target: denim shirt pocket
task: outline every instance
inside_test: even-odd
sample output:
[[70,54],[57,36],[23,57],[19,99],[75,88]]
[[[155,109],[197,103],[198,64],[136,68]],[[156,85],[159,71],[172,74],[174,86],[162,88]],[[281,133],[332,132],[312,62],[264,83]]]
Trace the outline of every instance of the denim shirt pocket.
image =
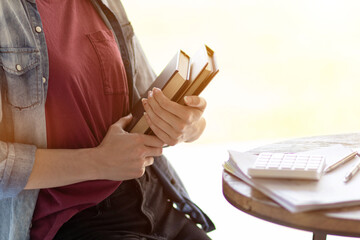
[[102,30],[97,32],[88,34],[87,35],[98,57],[100,65],[103,82],[104,90],[105,94],[128,94],[128,88],[126,78],[126,74],[125,70],[119,49],[113,34],[111,30]]
[[13,107],[20,110],[32,107],[40,103],[41,93],[40,54],[38,50],[30,48],[0,48],[0,67],[2,68],[5,78],[3,83],[5,88],[5,101]]

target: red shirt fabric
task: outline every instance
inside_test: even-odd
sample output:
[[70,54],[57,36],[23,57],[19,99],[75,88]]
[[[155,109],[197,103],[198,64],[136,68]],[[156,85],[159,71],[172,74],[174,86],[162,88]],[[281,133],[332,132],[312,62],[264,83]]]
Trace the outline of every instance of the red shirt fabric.
[[[49,73],[47,99],[45,109],[48,148],[67,149],[88,148],[98,146],[106,134],[110,125],[129,112],[129,98],[126,74],[118,47],[112,33],[106,26],[96,10],[88,0],[37,0],[37,6],[41,16],[49,54]],[[31,239],[52,239],[63,224],[79,211],[97,204],[114,192],[121,182],[100,180],[78,183],[67,186],[40,190],[32,221]]]

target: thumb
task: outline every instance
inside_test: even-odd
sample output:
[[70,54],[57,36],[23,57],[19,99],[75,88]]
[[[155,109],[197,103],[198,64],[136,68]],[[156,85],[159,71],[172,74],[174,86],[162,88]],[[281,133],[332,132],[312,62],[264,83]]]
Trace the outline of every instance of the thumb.
[[129,114],[128,115],[121,118],[119,120],[117,123],[119,124],[122,129],[126,129],[125,128],[131,121],[133,117],[131,113]]
[[187,106],[194,107],[198,108],[203,111],[204,110],[205,110],[207,104],[205,99],[201,97],[197,96],[185,96],[184,99],[184,101]]

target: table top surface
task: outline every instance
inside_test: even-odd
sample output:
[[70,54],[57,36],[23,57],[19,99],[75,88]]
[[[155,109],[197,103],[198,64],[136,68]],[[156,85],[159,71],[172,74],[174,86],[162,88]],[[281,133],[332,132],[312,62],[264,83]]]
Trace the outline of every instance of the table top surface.
[[[223,193],[225,197],[232,205],[241,210],[256,217],[275,223],[299,229],[315,232],[346,236],[353,236],[360,237],[360,206],[313,211],[298,213],[291,213],[279,205],[263,194],[232,175],[224,171],[223,174]],[[248,151],[255,154],[262,152],[296,152],[305,151],[317,148],[340,144],[350,148],[360,148],[360,133],[347,134],[320,136],[294,139],[267,145]]]

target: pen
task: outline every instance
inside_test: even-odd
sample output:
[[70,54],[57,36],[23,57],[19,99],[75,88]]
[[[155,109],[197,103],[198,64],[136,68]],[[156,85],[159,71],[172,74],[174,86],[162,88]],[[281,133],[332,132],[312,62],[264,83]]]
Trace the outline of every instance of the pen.
[[357,155],[357,152],[355,152],[351,153],[351,154],[347,156],[335,163],[326,168],[324,172],[327,173],[333,170],[339,166],[352,159]]
[[353,169],[345,176],[344,181],[345,182],[347,182],[352,179],[353,176],[359,171],[360,167],[360,162],[358,163],[357,163]]

